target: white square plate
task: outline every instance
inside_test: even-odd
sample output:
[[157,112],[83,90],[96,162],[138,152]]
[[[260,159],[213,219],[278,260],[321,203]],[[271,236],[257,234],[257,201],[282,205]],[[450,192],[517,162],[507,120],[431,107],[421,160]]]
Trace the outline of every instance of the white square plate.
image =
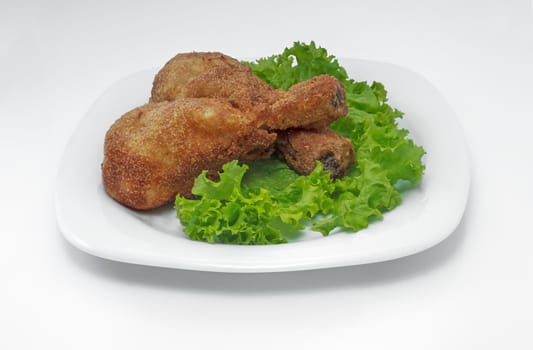
[[78,126],[65,151],[57,177],[56,200],[57,217],[60,229],[69,242],[85,252],[108,259],[131,263],[194,270],[230,272],[267,272],[301,270],[362,264],[389,260],[416,253],[435,245],[452,233],[460,221],[467,202],[470,180],[467,150],[462,131],[453,112],[439,92],[426,80],[416,73],[396,65],[363,60],[345,59],[339,61],[354,80],[381,81],[389,93],[389,103],[406,114],[400,125],[412,131],[410,136],[426,150],[426,173],[420,186],[403,195],[403,204],[385,215],[384,219],[357,233],[338,233],[325,237],[309,231],[302,240],[279,245],[261,246],[245,246],[214,244],[192,241],[185,236],[171,206],[146,213],[133,211],[120,205],[107,196],[101,180],[101,166],[105,133],[113,122],[130,109],[147,102],[156,69],[139,72],[119,81],[111,87],[97,100]]

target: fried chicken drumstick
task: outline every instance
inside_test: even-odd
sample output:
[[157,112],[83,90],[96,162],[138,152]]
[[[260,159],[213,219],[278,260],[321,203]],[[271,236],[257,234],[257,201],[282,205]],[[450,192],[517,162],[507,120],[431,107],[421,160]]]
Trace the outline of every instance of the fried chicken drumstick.
[[115,122],[106,134],[102,167],[104,186],[111,197],[129,207],[137,209],[153,209],[174,200],[177,193],[190,198],[194,180],[204,169],[215,176],[221,169],[223,164],[231,160],[245,158],[254,153],[257,157],[270,155],[267,151],[275,141],[276,135],[254,127],[255,117],[249,113],[242,112],[223,101],[210,99],[184,98],[170,102],[148,103],[127,113]]
[[[322,75],[295,85],[286,92],[275,89],[254,75],[249,67],[240,63],[225,55],[216,53],[194,53],[192,54],[178,54],[165,65],[155,77],[152,90],[151,101],[158,102],[183,97],[203,97],[228,99],[235,107],[244,111],[249,111],[257,116],[257,127],[270,130],[282,130],[290,128],[322,129],[335,120],[346,115],[347,109],[343,85],[333,76]],[[172,79],[182,71],[189,71],[188,75],[179,79]]]
[[330,172],[332,178],[338,178],[342,177],[354,162],[354,152],[352,144],[348,139],[326,128],[321,130],[314,130],[292,129],[278,133],[278,135],[275,146],[278,152],[291,168],[300,174],[304,175],[308,175],[314,170],[317,160],[322,162],[324,168]]

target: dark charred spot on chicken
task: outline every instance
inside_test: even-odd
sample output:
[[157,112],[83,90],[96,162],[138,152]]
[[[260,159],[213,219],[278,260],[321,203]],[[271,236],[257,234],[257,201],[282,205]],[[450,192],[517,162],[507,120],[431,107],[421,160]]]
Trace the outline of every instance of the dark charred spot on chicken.
[[331,174],[331,178],[338,178],[342,176],[342,170],[340,165],[335,158],[333,153],[331,152],[326,152],[320,156],[320,161],[323,165],[324,169],[328,170]]
[[335,90],[335,94],[332,99],[332,102],[331,102],[334,107],[337,108],[344,105],[345,103],[345,101],[344,94],[341,88],[337,86]]

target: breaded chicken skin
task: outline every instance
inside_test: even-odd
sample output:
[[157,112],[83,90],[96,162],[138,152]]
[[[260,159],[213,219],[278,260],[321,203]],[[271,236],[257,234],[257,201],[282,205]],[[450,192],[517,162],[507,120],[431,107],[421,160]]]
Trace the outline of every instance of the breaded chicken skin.
[[260,106],[257,111],[259,117],[258,121],[258,125],[269,130],[285,130],[291,128],[318,130],[325,128],[331,123],[347,114],[347,108],[344,89],[343,85],[334,77],[327,75],[321,75],[308,80],[294,85],[286,92],[282,98],[276,101],[271,106]]
[[150,102],[170,101],[180,97],[186,97],[182,94],[181,90],[188,82],[214,67],[220,66],[235,67],[241,66],[241,63],[235,59],[218,52],[209,52],[197,53],[193,52],[191,53],[180,53],[167,62],[155,77],[152,88]]
[[350,140],[328,129],[317,131],[297,129],[293,129],[278,133],[276,144],[276,149],[289,166],[300,174],[307,175],[313,171],[316,165],[316,161],[322,162],[324,168],[330,172],[332,178],[338,178],[342,177],[354,162],[355,156],[352,144]]
[[[320,129],[325,127],[335,120],[346,115],[347,111],[344,88],[342,84],[334,77],[327,75],[322,75],[294,85],[287,92],[275,89],[257,77],[248,66],[241,64],[226,56],[219,56],[216,60],[212,59],[210,65],[203,63],[211,57],[212,53],[194,53],[186,56],[177,55],[166,64],[157,75],[153,83],[151,101],[155,102],[184,97],[203,97],[228,99],[235,107],[244,111],[250,111],[257,116],[257,127],[272,130],[282,130],[296,127],[301,128]],[[178,79],[174,78],[182,71],[193,71]],[[165,90],[164,94],[159,92]]]
[[204,169],[213,175],[220,171],[223,164],[229,161],[249,157],[251,153],[257,157],[267,156],[277,135],[254,127],[255,117],[232,107],[229,103],[217,100],[195,98],[193,99],[178,99],[171,102],[149,103],[129,111],[114,123],[108,131],[105,138],[102,172],[105,189],[112,198],[129,207],[137,209],[153,209],[174,200],[177,193],[191,199],[194,180]]

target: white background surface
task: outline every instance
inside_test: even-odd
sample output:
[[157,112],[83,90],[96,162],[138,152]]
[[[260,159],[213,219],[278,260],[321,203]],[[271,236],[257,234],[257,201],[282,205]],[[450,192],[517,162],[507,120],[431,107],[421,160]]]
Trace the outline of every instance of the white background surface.
[[[105,349],[220,348],[243,349],[295,348],[428,349],[531,349],[533,316],[533,231],[530,218],[533,208],[533,114],[531,110],[533,71],[532,11],[530,1],[325,1],[287,2],[278,0],[265,2],[226,1],[220,2],[114,2],[4,1],[0,3],[0,150],[2,162],[0,176],[0,349]],[[463,221],[450,238],[434,248],[414,256],[390,262],[364,266],[293,273],[242,275],[191,272],[129,265],[107,261],[80,252],[65,242],[57,228],[53,203],[54,179],[64,146],[79,120],[101,92],[115,81],[138,70],[158,66],[179,51],[219,50],[236,57],[262,56],[277,53],[296,40],[314,40],[337,56],[374,59],[402,65],[425,75],[443,94],[457,113],[468,140],[472,161],[472,184],[470,200]]]

